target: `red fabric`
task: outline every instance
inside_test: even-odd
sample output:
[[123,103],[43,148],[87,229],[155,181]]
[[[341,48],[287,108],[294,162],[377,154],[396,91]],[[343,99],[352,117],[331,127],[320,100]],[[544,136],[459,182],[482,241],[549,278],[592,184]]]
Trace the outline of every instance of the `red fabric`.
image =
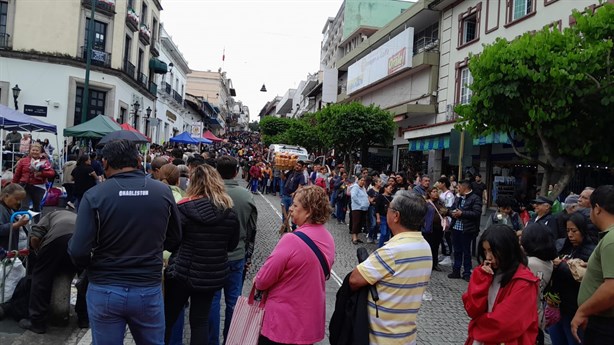
[[326,186],[325,179],[320,177],[321,178],[317,178],[315,182],[316,185],[321,187],[326,190]]
[[499,290],[492,311],[488,313],[488,290],[493,280],[493,276],[483,271],[479,265],[473,272],[467,291],[461,296],[468,315],[471,319],[469,324],[468,335],[465,345],[472,345],[474,340],[482,341],[486,345],[492,345],[504,343],[508,345],[531,345],[535,344],[538,332],[537,297],[539,280],[525,265],[521,264],[510,282]]
[[203,137],[210,140],[215,142],[219,142],[224,140],[214,135],[211,131],[208,130],[203,133]]
[[127,123],[124,123],[120,124],[120,128],[121,126],[123,130],[126,130],[138,133],[144,136],[151,142],[151,138],[150,138],[146,136],[142,133],[133,127],[131,126]]
[[41,158],[41,162],[43,162],[43,167],[41,171],[40,170],[41,176],[36,177],[30,172],[31,156],[26,156],[18,161],[12,181],[14,183],[23,183],[36,185],[37,184],[42,184],[46,183],[48,179],[55,177],[55,172],[52,167],[49,161],[46,159]]
[[249,173],[252,178],[260,179],[262,176],[262,172],[260,168],[257,166],[255,165],[250,168]]

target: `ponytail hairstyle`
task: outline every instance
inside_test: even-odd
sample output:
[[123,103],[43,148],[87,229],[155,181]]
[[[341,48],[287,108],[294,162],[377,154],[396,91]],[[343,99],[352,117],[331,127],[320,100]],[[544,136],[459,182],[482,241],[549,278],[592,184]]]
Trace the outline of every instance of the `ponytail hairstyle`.
[[226,192],[224,183],[220,175],[216,169],[206,164],[205,164],[194,167],[190,176],[190,182],[186,191],[187,197],[203,196],[211,200],[211,201],[217,208],[222,209],[232,208],[234,205],[232,200]]
[[159,176],[160,181],[171,186],[175,186],[178,185],[179,181],[180,174],[179,170],[176,165],[170,164],[165,164],[159,168],[159,172],[158,178]]

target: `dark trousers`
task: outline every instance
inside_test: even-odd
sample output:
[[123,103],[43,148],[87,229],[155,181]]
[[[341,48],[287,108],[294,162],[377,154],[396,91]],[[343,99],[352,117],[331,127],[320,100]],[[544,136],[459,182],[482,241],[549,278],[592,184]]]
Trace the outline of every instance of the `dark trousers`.
[[[443,235],[443,231],[439,228],[434,227],[430,233],[423,233],[423,237],[428,243],[431,249],[433,262],[432,265],[434,267],[438,266],[438,255],[439,245],[441,242]],[[439,221],[439,217],[435,217],[434,221]]]
[[350,222],[351,229],[351,233],[354,234],[360,234],[360,233],[362,229],[365,224],[366,216],[367,211],[361,210],[352,210],[351,213],[351,224]]
[[[55,239],[40,249],[32,273],[32,281],[29,305],[29,314],[33,324],[45,326],[52,291],[52,287],[54,279],[57,275],[68,274],[77,274],[77,269],[73,264],[67,252],[67,246],[72,234],[68,234]],[[87,307],[85,297],[85,292],[87,288],[83,289],[78,289],[77,300],[75,307],[75,311],[80,319],[87,318]]]
[[584,333],[584,339],[582,343],[584,345],[609,345],[613,343],[614,339],[614,318],[594,316],[590,316],[588,322],[587,327]]
[[[24,188],[26,192],[27,197],[22,201],[21,210],[29,210],[29,201],[32,200],[33,210],[35,212],[41,212],[41,202],[46,190],[35,186],[30,184],[26,184]],[[40,218],[40,215],[36,215],[38,216],[33,217],[33,222],[34,224],[38,222]]]
[[462,265],[464,268],[463,276],[468,278],[471,274],[472,263],[471,250],[471,244],[476,235],[463,232],[458,230],[452,229],[452,237],[454,256],[453,268],[453,272],[457,272],[460,273]]
[[165,343],[168,344],[170,339],[172,328],[179,314],[183,309],[186,302],[190,299],[190,313],[189,317],[191,336],[190,345],[207,344],[209,337],[209,329],[208,320],[212,301],[215,291],[196,291],[188,287],[184,282],[168,277],[165,281],[165,294],[164,299],[165,321],[166,326],[165,335]]
[[69,201],[74,203],[76,199],[76,198],[74,194],[74,183],[67,183],[63,184],[63,186],[66,190],[66,201],[69,202]]

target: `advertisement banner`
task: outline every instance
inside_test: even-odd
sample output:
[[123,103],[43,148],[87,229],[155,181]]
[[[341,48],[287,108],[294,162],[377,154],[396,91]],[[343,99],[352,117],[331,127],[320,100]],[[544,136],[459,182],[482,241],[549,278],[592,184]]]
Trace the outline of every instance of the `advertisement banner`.
[[198,138],[202,137],[203,128],[202,124],[198,124],[196,125],[192,125],[191,128],[191,136],[194,137],[198,137]]
[[410,27],[388,41],[361,59],[349,66],[348,70],[347,93],[348,95],[370,85],[404,69],[412,67],[414,29]]

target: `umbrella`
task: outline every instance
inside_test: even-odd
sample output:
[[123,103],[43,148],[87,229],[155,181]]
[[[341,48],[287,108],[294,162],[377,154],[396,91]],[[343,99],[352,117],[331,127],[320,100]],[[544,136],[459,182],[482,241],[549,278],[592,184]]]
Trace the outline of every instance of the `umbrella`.
[[105,144],[111,141],[116,140],[124,139],[134,143],[146,143],[149,141],[148,138],[138,132],[126,130],[122,130],[113,132],[107,134],[100,140],[99,144]]

